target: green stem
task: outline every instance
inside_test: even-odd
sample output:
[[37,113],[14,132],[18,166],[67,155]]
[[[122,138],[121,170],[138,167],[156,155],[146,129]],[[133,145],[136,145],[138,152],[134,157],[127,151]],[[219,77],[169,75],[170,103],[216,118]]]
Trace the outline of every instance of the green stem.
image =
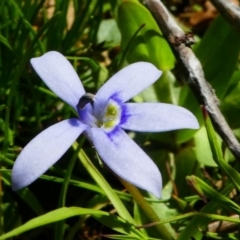
[[[65,175],[59,199],[58,206],[59,208],[64,207],[65,207],[67,192],[69,184],[73,169],[75,165],[78,155],[79,152],[85,140],[85,137],[81,138],[80,142],[73,156],[70,161],[66,172]],[[55,239],[58,240],[62,240],[64,236],[65,230],[65,226],[64,228],[65,222],[66,221],[61,221],[57,223],[56,222],[55,233]]]
[[124,50],[122,55],[118,66],[118,70],[120,70],[123,66],[125,60],[129,51],[132,46],[135,39],[138,34],[145,25],[146,24],[142,24],[136,31],[131,38],[128,43],[125,49]]
[[[102,188],[108,198],[109,198],[119,215],[121,217],[129,222],[129,223],[134,224],[136,223],[118,196],[113,190],[105,179],[98,170],[92,163],[86,154],[83,150],[81,150],[78,155],[81,162],[85,168],[98,185]],[[74,142],[74,148],[78,147],[77,146],[76,142],[75,144]]]
[[[146,200],[144,198],[138,189],[134,186],[128,182],[120,178],[119,178],[121,182],[129,192],[137,203],[145,213],[152,222],[157,222],[161,221],[157,215],[153,210]],[[158,231],[163,239],[166,240],[171,240],[175,239],[173,237],[168,230],[164,225],[157,225],[155,226]]]

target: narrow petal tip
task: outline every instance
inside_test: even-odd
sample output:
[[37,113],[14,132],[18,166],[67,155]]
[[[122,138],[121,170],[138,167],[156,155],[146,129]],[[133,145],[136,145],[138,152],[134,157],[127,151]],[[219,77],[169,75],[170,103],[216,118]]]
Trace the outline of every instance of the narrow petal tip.
[[188,125],[187,128],[192,129],[199,129],[200,127],[199,123],[197,119],[190,111],[186,110],[188,112],[189,118],[187,122]]
[[195,116],[188,110],[182,107],[176,106],[171,104],[159,103],[127,103],[123,106],[126,108],[127,115],[126,120],[121,123],[121,127],[128,130],[144,132],[162,132],[175,130],[182,129],[199,129],[199,124]]
[[25,187],[29,185],[43,174],[57,161],[58,161],[67,150],[78,137],[86,128],[86,125],[82,124],[79,120],[74,118],[72,119],[68,119],[51,126],[42,132],[38,135],[31,141],[27,145],[21,152],[15,162],[12,170],[12,174],[11,178],[12,182],[12,190],[18,190]]
[[121,178],[138,187],[151,193],[157,197],[157,198],[161,198],[162,184],[162,179],[161,174],[157,166],[148,156],[133,140],[129,138],[127,134],[120,128],[116,131],[112,133],[110,137],[102,129],[96,128],[91,129],[93,143],[101,158],[112,171]]
[[30,59],[30,63],[36,72],[49,88],[63,100],[75,109],[80,97],[85,93],[85,91],[79,78],[73,67],[69,61],[60,53],[55,51],[50,51],[39,57]]
[[12,190],[15,191],[19,190],[23,188],[28,185],[28,184],[24,182],[24,176],[18,175],[20,174],[15,173],[14,169],[12,172],[11,181]]

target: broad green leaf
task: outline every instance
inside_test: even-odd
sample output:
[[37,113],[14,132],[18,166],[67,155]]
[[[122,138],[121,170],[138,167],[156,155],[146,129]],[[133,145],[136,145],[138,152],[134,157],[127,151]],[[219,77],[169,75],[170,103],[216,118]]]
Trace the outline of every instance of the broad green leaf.
[[100,64],[99,69],[98,80],[97,85],[97,89],[99,89],[107,80],[109,76],[109,72],[107,68],[105,66],[101,66]]
[[[170,216],[174,216],[178,215],[178,213],[177,209],[168,207],[167,204],[163,203],[151,202],[150,205],[152,208],[156,213],[161,220],[169,218]],[[167,223],[165,226],[169,232],[170,232],[173,237],[175,233],[173,227],[172,228],[171,224]]]
[[[156,222],[156,219],[155,221],[151,220],[150,222],[149,218],[143,210],[136,204],[134,204],[134,216],[138,218],[138,222],[137,220],[138,226],[141,226],[147,223],[152,222]],[[152,205],[151,206],[156,213],[159,212],[158,216],[162,218],[159,219],[166,219],[168,215],[172,215],[172,211],[166,206],[166,204],[159,203],[156,199],[152,199],[153,201],[155,200],[156,202],[156,206]],[[143,228],[143,229],[147,235],[156,238],[160,239],[159,231],[154,227],[150,227],[152,228]],[[163,225],[169,230],[167,231],[171,232],[173,236],[174,234],[173,229],[172,229],[170,224],[168,223]]]
[[146,102],[158,102],[158,97],[157,97],[155,89],[153,85],[151,85],[139,94],[133,97],[133,99],[134,101],[139,103]]
[[130,63],[138,61],[146,61],[151,62],[161,70],[168,70],[174,68],[174,57],[166,41],[163,37],[161,33],[157,24],[148,10],[142,5],[138,1],[130,0],[125,0],[119,5],[118,12],[118,17],[117,21],[122,37],[122,49],[124,50],[133,35],[141,25],[145,24],[145,27],[140,31],[138,35],[134,40],[133,46],[130,50],[128,54],[127,59]]
[[128,223],[122,219],[118,217],[102,211],[98,210],[90,209],[75,207],[70,207],[68,208],[64,207],[47,213],[43,215],[30,220],[21,226],[16,228],[9,232],[0,236],[0,240],[4,240],[11,237],[15,236],[30,230],[48,224],[52,223],[72,217],[76,216],[85,215],[90,215],[95,217],[98,221],[103,222],[114,230],[132,237],[135,239],[146,239],[139,237],[139,231],[132,225]]
[[240,191],[240,174],[223,159],[223,155],[221,147],[218,141],[210,119],[205,109],[203,109],[205,117],[204,116],[205,124],[206,128],[210,145],[213,157],[214,160],[221,170],[227,175],[229,179],[235,186],[238,191]]
[[206,130],[204,126],[203,125],[200,129],[194,136],[195,148],[194,146],[196,157],[199,163],[205,166],[207,166],[216,167],[217,165],[213,160],[213,159],[209,142]]
[[240,115],[238,114],[240,111],[240,96],[239,98],[240,92],[240,70],[239,70],[235,72],[232,77],[231,82],[232,83],[228,90],[228,92],[227,94],[221,103],[221,109],[226,118],[227,121],[232,128],[239,128],[240,126]]
[[140,25],[138,29],[137,29],[129,40],[127,44],[123,50],[119,61],[118,68],[119,69],[121,69],[124,65],[126,58],[129,52],[134,46],[134,42],[139,33],[142,29],[143,28],[145,27],[145,24],[141,24],[143,25]]
[[[196,48],[195,52],[197,56],[202,64],[206,80],[208,81],[216,92],[218,98],[221,99],[226,91],[230,81],[232,75],[234,71],[238,60],[240,45],[240,35],[236,29],[232,27],[221,18],[223,17],[219,17],[215,19],[207,30],[203,38],[200,43]],[[185,99],[181,101],[181,105],[189,109],[198,119],[202,126],[202,122],[201,111],[199,105],[194,95],[190,91],[189,89],[183,89],[182,95],[181,97]],[[179,132],[177,137],[177,141],[180,142],[184,139],[187,140],[191,138],[194,134],[194,132]]]
[[[179,101],[179,105],[180,105],[186,108],[191,112],[192,112],[197,119],[199,123],[200,127],[203,123],[202,112],[201,112],[199,103],[197,101],[194,95],[190,90],[189,88],[183,88],[180,94]],[[185,142],[189,140],[194,136],[197,131],[195,130],[183,130],[179,131],[178,130],[176,137],[176,141],[177,143],[181,143]]]
[[100,24],[97,35],[97,43],[107,42],[105,44],[105,45],[113,47],[114,46],[119,45],[121,40],[121,36],[116,22],[114,19],[105,19],[107,20],[103,20]]
[[176,80],[174,76],[171,71],[164,71],[160,79],[153,84],[152,86],[154,87],[155,93],[159,101],[161,102],[173,104],[178,104],[178,99],[179,89],[180,88],[175,86],[176,82]]
[[194,149],[191,147],[187,147],[183,149],[175,156],[175,159],[176,176],[174,180],[176,187],[178,197],[182,198],[191,194],[191,189],[187,186],[186,177],[186,176],[199,174],[199,165],[197,161],[196,160]]
[[197,47],[195,51],[197,57],[198,57],[202,64],[205,76],[208,82],[210,82],[212,86],[215,90],[218,97],[221,99],[226,91],[232,74],[235,69],[238,59],[240,47],[240,34],[235,28],[230,25],[220,16],[214,20],[208,29],[200,43]]
[[[236,84],[237,86],[240,80],[240,71],[239,69],[237,70],[233,73],[229,82],[229,84],[226,92],[223,99],[222,100],[223,102],[225,98],[229,96],[227,95],[230,95],[232,91],[236,88]],[[222,102],[221,103],[222,105]]]

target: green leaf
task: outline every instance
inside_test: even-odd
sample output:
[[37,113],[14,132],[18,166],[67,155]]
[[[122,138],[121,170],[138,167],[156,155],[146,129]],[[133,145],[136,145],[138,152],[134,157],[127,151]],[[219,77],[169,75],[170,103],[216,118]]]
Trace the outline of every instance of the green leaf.
[[[19,196],[33,211],[34,212],[38,215],[43,214],[44,211],[40,202],[36,196],[28,189],[30,188],[25,188],[18,191],[16,192]],[[7,171],[3,171],[2,173],[1,171],[3,181],[6,185],[11,186],[11,182],[10,184],[11,178],[11,172]]]
[[[210,220],[209,220],[205,217],[201,216],[197,216],[192,219],[178,237],[178,240],[184,240],[193,238],[197,240],[201,240],[203,235],[201,231],[199,231],[199,228],[205,229],[204,228],[209,224]],[[211,201],[202,208],[200,212],[203,213],[216,212],[219,208],[218,202],[214,201]],[[222,190],[220,194],[224,196],[227,196],[234,188],[235,187],[231,184],[230,184],[223,190]]]
[[232,128],[239,128],[240,126],[240,120],[237,114],[236,113],[240,112],[240,100],[239,96],[240,92],[240,69],[233,74],[231,81],[231,85],[228,90],[228,93],[221,103],[221,109],[226,118],[227,121]]
[[203,195],[201,196],[206,196],[212,200],[218,203],[218,205],[227,210],[232,211],[235,213],[240,214],[240,209],[239,205],[234,202],[227,197],[220,193],[215,190],[202,180],[199,178],[195,176],[189,176],[188,175],[187,180],[190,184],[192,186],[199,192]]
[[[141,209],[139,205],[138,205],[135,200],[133,203],[133,211],[134,219],[137,225],[139,226],[143,225],[146,221],[149,221],[145,214],[144,213]],[[152,230],[156,232],[156,234],[159,234],[159,232],[154,228],[151,229],[143,228],[142,230],[143,234],[147,236],[149,232],[149,229],[150,231]],[[154,236],[153,234],[149,234],[150,236]]]
[[223,172],[225,173],[235,186],[238,191],[240,191],[240,174],[223,159],[223,155],[221,147],[218,141],[213,127],[211,123],[211,121],[205,109],[203,109],[204,115],[205,115],[204,119],[210,145],[212,152],[213,158],[216,163]]
[[[95,167],[87,156],[83,150],[81,150],[78,155],[79,158],[82,163],[86,169],[92,177],[97,183],[104,191],[116,209],[116,210],[120,216],[128,221],[128,222],[133,223],[135,222],[125,207],[120,199],[107,182],[101,174]],[[73,146],[75,150],[77,147],[77,143],[73,143],[75,144]]]
[[215,90],[218,97],[221,99],[227,89],[228,84],[232,74],[235,69],[238,59],[240,47],[240,43],[239,38],[240,38],[240,34],[235,28],[230,25],[220,16],[214,20],[208,29],[200,43],[197,47],[195,52],[202,64],[205,76],[207,80],[212,86]]
[[[69,164],[66,171],[60,194],[58,202],[58,208],[65,207],[69,183],[72,173],[74,167],[77,159],[77,155],[81,148],[85,140],[85,138],[82,138],[80,143],[78,146],[69,162]],[[63,221],[61,221],[57,223],[55,227],[55,239],[58,240],[62,240],[64,236],[65,230],[64,226],[65,222]]]
[[[176,216],[177,217],[172,217],[165,220],[161,220],[160,222],[156,222],[150,225],[153,226],[160,224],[175,222],[179,220],[180,220],[194,216],[200,216],[205,218],[205,219],[209,218],[210,219],[222,221],[226,221],[236,223],[240,223],[240,220],[236,217],[238,216],[229,217],[216,214],[203,213],[199,212],[191,212],[184,214]],[[200,230],[199,232],[201,232]]]
[[4,110],[5,108],[6,110],[6,105],[5,104],[1,104],[0,107],[0,111]]
[[[77,1],[73,1],[74,3],[74,21],[71,27],[66,33],[63,40],[63,51],[66,52],[66,51],[70,52],[69,50],[76,44],[83,35],[86,28],[90,28],[91,32],[96,30],[97,32],[97,28],[96,24],[99,24],[99,19],[94,19],[96,16],[97,5],[102,4],[101,2],[96,0],[91,0],[93,1],[87,1],[83,4],[82,2]],[[53,33],[51,37],[53,41],[53,45],[54,43],[54,39],[56,38],[56,34],[53,30],[52,34]],[[67,17],[67,13],[65,10],[65,14],[63,16],[63,20],[64,22]],[[61,1],[69,3],[71,1]],[[60,8],[56,10],[62,10],[61,6]],[[63,33],[66,29],[62,29]],[[60,30],[60,34],[62,34],[61,32]]]
[[[34,37],[32,41],[28,46],[16,70],[12,80],[12,84],[10,89],[10,93],[8,97],[7,104],[7,109],[5,119],[5,129],[8,129],[9,127],[10,115],[10,111],[12,104],[12,102],[16,94],[18,83],[23,70],[30,58],[30,57],[32,54],[33,49],[36,43],[40,41],[39,40],[43,33],[48,29],[51,24],[55,22],[55,21],[58,16],[58,14],[57,14],[49,20],[38,32]],[[8,142],[9,138],[8,131],[5,131],[4,146],[6,149],[6,146],[10,143]]]
[[12,51],[12,48],[7,39],[1,35],[0,36],[0,43],[4,44],[4,45]]
[[48,50],[49,49],[56,50],[60,49],[61,44],[65,36],[64,31],[66,31],[67,25],[67,13],[68,9],[69,1],[56,1],[55,7],[54,10],[54,14],[61,13],[59,14],[58,15],[58,20],[53,22],[49,27],[47,30],[48,39],[47,37]]
[[[194,114],[198,121],[200,126],[203,124],[202,112],[201,112],[199,103],[197,101],[194,95],[190,90],[190,89],[186,87],[181,90],[179,101],[179,105],[184,107]],[[194,136],[197,131],[195,130],[187,130],[187,129],[183,131],[182,130],[177,132],[176,139],[176,141],[177,143],[181,143],[185,142],[189,140]]]
[[197,161],[196,160],[194,149],[191,147],[187,147],[183,149],[175,156],[175,158],[176,176],[174,180],[176,187],[177,191],[178,197],[182,198],[191,194],[191,190],[187,185],[186,180],[186,176],[191,175],[195,175],[199,173],[199,165]]
[[120,233],[132,236],[133,238],[133,236],[137,239],[148,239],[139,231],[141,230],[136,229],[135,226],[134,226],[121,218],[114,215],[96,215],[92,216],[104,225]]
[[198,132],[194,135],[195,147],[195,151],[196,157],[199,163],[205,166],[207,166],[216,167],[217,165],[213,159],[210,146],[207,134],[206,129],[203,125]]
[[[151,202],[150,205],[155,212],[159,218],[160,219],[166,219],[173,216],[176,216],[178,213],[177,209],[173,208],[171,208],[164,203]],[[171,224],[167,223],[168,224],[164,224],[164,225],[171,235],[171,236],[174,236],[175,233],[173,227],[172,228]],[[173,237],[171,238],[174,239]]]
[[10,129],[4,121],[4,120],[0,118],[0,129],[3,133],[4,131],[4,137],[7,138],[5,137],[9,138],[7,139],[4,139],[5,142],[7,140],[11,146],[13,144],[14,134],[12,130],[13,129]]
[[145,27],[140,31],[138,35],[134,40],[133,46],[128,53],[127,60],[132,63],[138,61],[146,61],[151,62],[161,70],[168,70],[174,68],[174,57],[166,41],[163,37],[156,22],[148,10],[142,5],[138,1],[130,0],[125,0],[119,5],[118,12],[118,17],[117,22],[122,35],[122,43],[121,45],[123,50],[125,49],[133,35],[139,27],[145,24]]
[[91,215],[95,217],[98,221],[103,222],[110,227],[116,231],[126,234],[126,235],[134,237],[134,239],[143,239],[139,235],[140,232],[132,225],[120,218],[103,211],[83,208],[76,207],[72,207],[68,208],[64,207],[47,213],[41,216],[35,218],[31,220],[19,227],[7,233],[0,236],[0,240],[4,240],[11,237],[15,236],[30,230],[44,225],[52,223],[72,217],[76,216],[85,215]]
[[[215,19],[207,30],[203,38],[200,43],[196,48],[195,52],[201,63],[202,64],[206,80],[207,80],[216,91],[217,96],[220,100],[226,91],[230,81],[232,75],[235,69],[238,59],[240,47],[240,40],[239,42],[240,35],[236,29],[230,26],[221,16]],[[199,121],[200,125],[202,125],[202,121],[201,112],[199,105],[195,97],[189,89],[184,88],[181,94],[182,102],[180,104],[188,109],[196,116]],[[183,139],[188,140],[193,136],[195,132],[186,131],[178,133],[177,140],[180,143]]]
[[97,35],[97,43],[107,42],[106,43],[105,45],[113,47],[119,45],[121,40],[121,36],[116,22],[114,19],[105,19],[107,20],[103,20],[100,24]]
[[141,24],[143,25],[140,25],[138,29],[137,29],[129,40],[127,44],[123,50],[118,66],[118,69],[121,69],[124,65],[124,63],[129,52],[134,46],[133,46],[135,39],[140,31],[145,27],[145,24]]

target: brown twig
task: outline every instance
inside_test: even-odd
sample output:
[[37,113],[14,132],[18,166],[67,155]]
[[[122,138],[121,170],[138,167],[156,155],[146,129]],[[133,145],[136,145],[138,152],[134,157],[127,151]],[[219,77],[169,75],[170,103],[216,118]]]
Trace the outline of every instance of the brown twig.
[[[177,60],[180,66],[182,73],[194,94],[200,104],[204,105],[207,110],[216,130],[228,147],[235,157],[240,161],[240,145],[234,135],[227,123],[225,119],[219,109],[218,105],[218,101],[213,89],[210,86],[205,79],[201,64],[200,63],[189,46],[189,42],[191,42],[181,28],[178,26],[161,1],[157,0],[143,0],[143,4],[147,7],[152,14],[159,26],[164,36],[167,40],[174,53]],[[186,38],[186,42],[182,41]],[[179,43],[179,38],[181,40]]]
[[211,0],[211,2],[221,14],[230,24],[234,26],[240,31],[240,7],[236,5],[236,4],[229,0]]
[[178,196],[178,192],[176,184],[172,176],[171,169],[169,161],[166,161],[166,168],[168,176],[172,184],[173,188],[173,194],[176,196]]
[[[237,228],[238,224],[232,222],[222,221],[215,221],[211,223],[208,226],[208,231],[211,232],[216,232],[221,233],[219,232],[224,232],[234,229],[232,228]],[[239,215],[236,214],[231,216],[230,217],[234,218],[239,219]]]

